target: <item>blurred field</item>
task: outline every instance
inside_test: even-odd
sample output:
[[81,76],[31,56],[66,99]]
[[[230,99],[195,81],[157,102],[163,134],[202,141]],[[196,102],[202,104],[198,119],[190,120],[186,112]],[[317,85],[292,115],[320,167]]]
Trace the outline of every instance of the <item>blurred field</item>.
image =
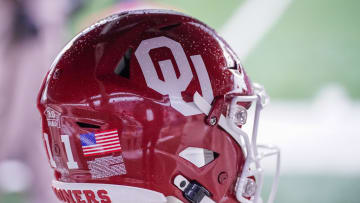
[[358,154],[360,141],[358,124],[360,120],[359,114],[360,82],[359,56],[360,50],[360,21],[354,19],[360,19],[360,2],[351,0],[346,1],[326,0],[313,1],[309,0],[294,0],[280,19],[264,37],[243,63],[247,67],[247,71],[253,80],[261,82],[267,89],[273,101],[269,108],[269,112],[264,112],[265,116],[262,127],[265,140],[281,145],[283,154],[283,173],[276,202],[285,203],[289,202],[294,203],[317,203],[321,202],[332,203],[358,203],[360,198],[360,172]]
[[256,48],[244,62],[247,68],[248,73],[257,81],[261,81],[267,88],[272,98],[301,99],[312,97],[325,85],[331,83],[337,83],[345,87],[353,99],[360,99],[360,68],[359,52],[360,50],[360,1],[354,0],[339,1],[335,0],[294,0],[288,9],[282,17],[258,45]]
[[25,194],[17,193],[11,193],[9,194],[0,195],[0,203],[25,203],[27,202],[25,196],[24,198]]
[[[116,7],[120,8],[120,10],[124,6],[133,6],[137,4],[152,5],[162,8],[175,9],[185,13],[201,20],[209,25],[214,28],[220,29],[223,25],[232,15],[238,7],[244,0],[229,0],[225,3],[221,1],[217,1],[199,0],[195,1],[189,0],[183,0],[179,1],[175,0],[154,0],[136,1],[128,1],[106,0],[99,1],[93,0],[88,0],[86,6],[80,12],[75,15],[73,19],[70,23],[70,28],[72,33],[75,34],[81,31],[83,23],[88,17],[98,13],[109,11],[114,12]],[[133,4],[129,3],[133,2]]]
[[184,11],[188,14],[192,16],[201,20],[212,27],[218,29],[220,29],[227,20],[232,17],[233,13],[235,12],[238,7],[244,0],[227,0],[226,2],[222,1],[210,0],[195,0],[197,1],[189,0],[180,0],[182,1],[174,0],[154,0],[155,2],[162,3],[166,5],[171,5]]
[[[360,176],[343,175],[329,174],[307,174],[287,175],[287,174],[281,176],[280,180],[279,191],[275,202],[280,203],[358,203],[360,198],[359,189],[360,183]],[[269,184],[271,180],[271,177],[266,177],[265,180],[264,197],[268,197],[266,195],[269,191]]]

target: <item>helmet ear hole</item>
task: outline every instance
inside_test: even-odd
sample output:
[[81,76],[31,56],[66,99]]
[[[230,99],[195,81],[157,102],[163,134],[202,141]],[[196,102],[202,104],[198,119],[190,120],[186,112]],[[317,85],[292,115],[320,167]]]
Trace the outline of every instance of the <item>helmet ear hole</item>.
[[100,126],[92,124],[80,122],[76,122],[77,125],[81,128],[91,128],[100,129]]

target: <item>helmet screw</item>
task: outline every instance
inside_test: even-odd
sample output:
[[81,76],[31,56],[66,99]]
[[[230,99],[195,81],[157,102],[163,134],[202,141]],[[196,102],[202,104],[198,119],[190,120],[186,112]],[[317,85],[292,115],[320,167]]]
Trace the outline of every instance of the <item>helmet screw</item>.
[[221,172],[218,176],[218,181],[220,184],[224,184],[225,182],[228,178],[228,174],[225,172]]
[[243,194],[244,197],[249,197],[247,198],[254,196],[256,192],[257,186],[255,182],[252,178],[247,178],[247,182],[244,189]]
[[181,188],[185,187],[186,183],[187,182],[183,181],[180,183],[180,186]]
[[209,119],[209,123],[212,127],[213,126],[217,123],[217,118],[214,116]]
[[54,153],[58,156],[60,156],[60,148],[58,144],[55,144],[54,147]]

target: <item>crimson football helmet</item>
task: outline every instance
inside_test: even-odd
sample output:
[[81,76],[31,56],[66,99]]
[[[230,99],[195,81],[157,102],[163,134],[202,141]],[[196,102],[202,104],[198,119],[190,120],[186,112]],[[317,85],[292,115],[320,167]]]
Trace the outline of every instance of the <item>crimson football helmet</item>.
[[[240,63],[236,55],[224,40],[212,29],[195,19],[177,12],[165,10],[143,10],[119,13],[102,20],[80,33],[65,47],[55,60],[43,83],[38,98],[38,108],[42,117],[43,138],[50,164],[56,176],[51,186],[59,200],[66,202],[97,203],[121,202],[150,203],[195,203],[228,202],[256,203],[261,202],[262,172],[260,161],[263,157],[273,155],[277,157],[277,169],[269,202],[273,202],[277,188],[277,181],[279,174],[279,150],[275,147],[256,144],[260,110],[267,104],[268,98],[262,87],[251,82]],[[254,121],[249,122],[248,113],[254,107]],[[243,129],[247,125],[253,125],[252,133],[247,134]]]

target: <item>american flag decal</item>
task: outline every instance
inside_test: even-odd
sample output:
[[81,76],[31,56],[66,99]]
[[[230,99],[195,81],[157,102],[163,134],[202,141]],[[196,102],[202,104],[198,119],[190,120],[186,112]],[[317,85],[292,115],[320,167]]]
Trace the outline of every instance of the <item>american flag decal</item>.
[[121,151],[120,141],[119,138],[118,133],[116,129],[105,131],[94,133],[80,134],[80,138],[84,156],[92,156],[101,154],[105,154],[115,152]]

